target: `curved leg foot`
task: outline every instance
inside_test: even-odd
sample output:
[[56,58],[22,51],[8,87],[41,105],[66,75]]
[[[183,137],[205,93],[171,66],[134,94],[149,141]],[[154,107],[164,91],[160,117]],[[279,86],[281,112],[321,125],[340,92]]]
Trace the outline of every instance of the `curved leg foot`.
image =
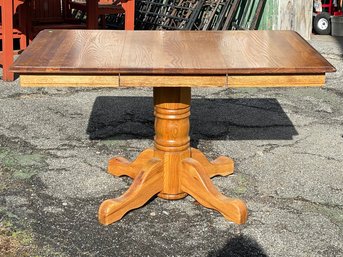
[[121,176],[125,175],[131,177],[131,178],[135,178],[142,168],[149,160],[153,158],[154,153],[154,149],[147,149],[138,155],[138,157],[132,162],[131,162],[126,159],[122,157],[115,157],[109,160],[108,168],[108,172],[113,175],[117,176]]
[[156,158],[152,158],[152,159],[148,161],[141,171],[137,175],[129,189],[121,196],[117,198],[105,200],[101,205],[99,209],[99,219],[100,223],[106,225],[110,224],[119,220],[129,211],[140,207],[146,203],[150,198],[161,191],[163,187],[163,164],[161,160]]
[[220,212],[225,218],[234,222],[238,224],[242,224],[246,222],[247,218],[247,208],[244,202],[238,199],[229,198],[220,193],[215,187],[212,183],[204,167],[197,161],[191,158],[187,158],[182,161],[183,169],[181,173],[181,190],[189,194],[196,199],[199,203],[208,208],[214,209]]
[[206,157],[200,150],[193,148],[191,148],[191,158],[192,158],[199,162],[205,169],[207,173],[210,178],[218,175],[223,176],[227,176],[233,174],[234,170],[234,162],[231,158],[224,156],[220,156],[216,159],[215,160],[210,162]]

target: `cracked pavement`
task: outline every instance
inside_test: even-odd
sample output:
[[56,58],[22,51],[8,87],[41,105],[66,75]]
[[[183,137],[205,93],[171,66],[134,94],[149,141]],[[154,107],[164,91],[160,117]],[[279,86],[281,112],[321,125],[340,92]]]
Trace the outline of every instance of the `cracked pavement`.
[[98,206],[103,200],[119,196],[131,185],[131,180],[125,177],[117,178],[106,173],[107,161],[116,154],[132,159],[142,150],[152,145],[153,129],[152,90],[137,88],[112,89],[66,88],[19,88],[19,80],[9,83],[0,82],[0,221],[10,220],[17,231],[24,231],[30,235],[32,256],[256,256],[343,256],[343,89],[342,85],[343,59],[343,39],[326,36],[314,36],[310,43],[317,49],[337,68],[337,73],[328,74],[325,88],[269,88],[233,89],[214,88],[192,89],[191,144],[200,149],[211,159],[226,154],[235,160],[235,172],[233,176],[213,178],[213,182],[225,195],[244,199],[248,205],[249,215],[248,222],[241,226],[227,221],[218,213],[200,206],[190,197],[177,201],[168,201],[156,198],[143,207],[127,214],[121,221],[106,227],[99,224],[97,220]]

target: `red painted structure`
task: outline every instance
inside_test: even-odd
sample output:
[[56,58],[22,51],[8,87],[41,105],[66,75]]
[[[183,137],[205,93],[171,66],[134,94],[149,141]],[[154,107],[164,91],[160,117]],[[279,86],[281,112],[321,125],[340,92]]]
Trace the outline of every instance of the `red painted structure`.
[[[22,12],[24,3],[24,0],[0,0],[1,16],[0,38],[2,42],[2,50],[0,53],[0,63],[3,67],[3,80],[10,81],[14,79],[13,73],[9,72],[9,67],[13,61],[13,55],[19,51],[14,51],[13,44],[13,39],[20,39],[20,50],[26,49],[27,43],[27,34],[25,29],[26,25],[25,26],[26,19],[25,12]],[[13,17],[16,12],[18,12],[19,25],[20,24],[24,26],[14,27]]]
[[337,7],[334,6],[333,1],[334,0],[328,0],[326,1],[322,1],[322,9],[325,9],[327,13],[328,12],[331,15],[338,16],[342,16],[342,11],[340,6],[342,5],[338,5]]

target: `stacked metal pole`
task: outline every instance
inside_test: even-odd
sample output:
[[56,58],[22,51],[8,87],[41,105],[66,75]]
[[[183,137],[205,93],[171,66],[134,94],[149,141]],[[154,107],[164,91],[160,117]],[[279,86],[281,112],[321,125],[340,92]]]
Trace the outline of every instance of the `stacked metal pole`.
[[[266,0],[136,0],[135,29],[154,30],[221,30],[244,29],[257,29],[261,18]],[[108,17],[108,21],[112,20],[115,21],[115,17]]]

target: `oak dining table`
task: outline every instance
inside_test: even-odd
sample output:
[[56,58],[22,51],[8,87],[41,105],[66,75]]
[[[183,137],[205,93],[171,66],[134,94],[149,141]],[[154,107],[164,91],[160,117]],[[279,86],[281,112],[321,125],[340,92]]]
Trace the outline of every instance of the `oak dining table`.
[[142,206],[155,195],[163,199],[176,200],[190,195],[203,206],[216,210],[228,220],[241,224],[246,222],[248,215],[247,205],[243,200],[224,196],[213,184],[210,178],[218,175],[225,176],[234,173],[234,161],[229,157],[221,156],[210,162],[200,150],[191,147],[189,134],[190,122],[191,88],[214,87],[232,88],[243,87],[295,87],[310,86],[319,87],[325,84],[326,73],[335,71],[334,67],[298,34],[292,31],[153,31],[45,30],[39,34],[12,66],[12,71],[19,73],[21,86],[28,87],[152,87],[154,101],[155,133],[153,146],[141,152],[135,160],[131,162],[122,157],[114,157],[109,161],[108,172],[116,176],[126,175],[133,179],[133,183],[122,196],[104,201],[100,206],[98,216],[100,223],[108,225],[119,220],[129,211]]

